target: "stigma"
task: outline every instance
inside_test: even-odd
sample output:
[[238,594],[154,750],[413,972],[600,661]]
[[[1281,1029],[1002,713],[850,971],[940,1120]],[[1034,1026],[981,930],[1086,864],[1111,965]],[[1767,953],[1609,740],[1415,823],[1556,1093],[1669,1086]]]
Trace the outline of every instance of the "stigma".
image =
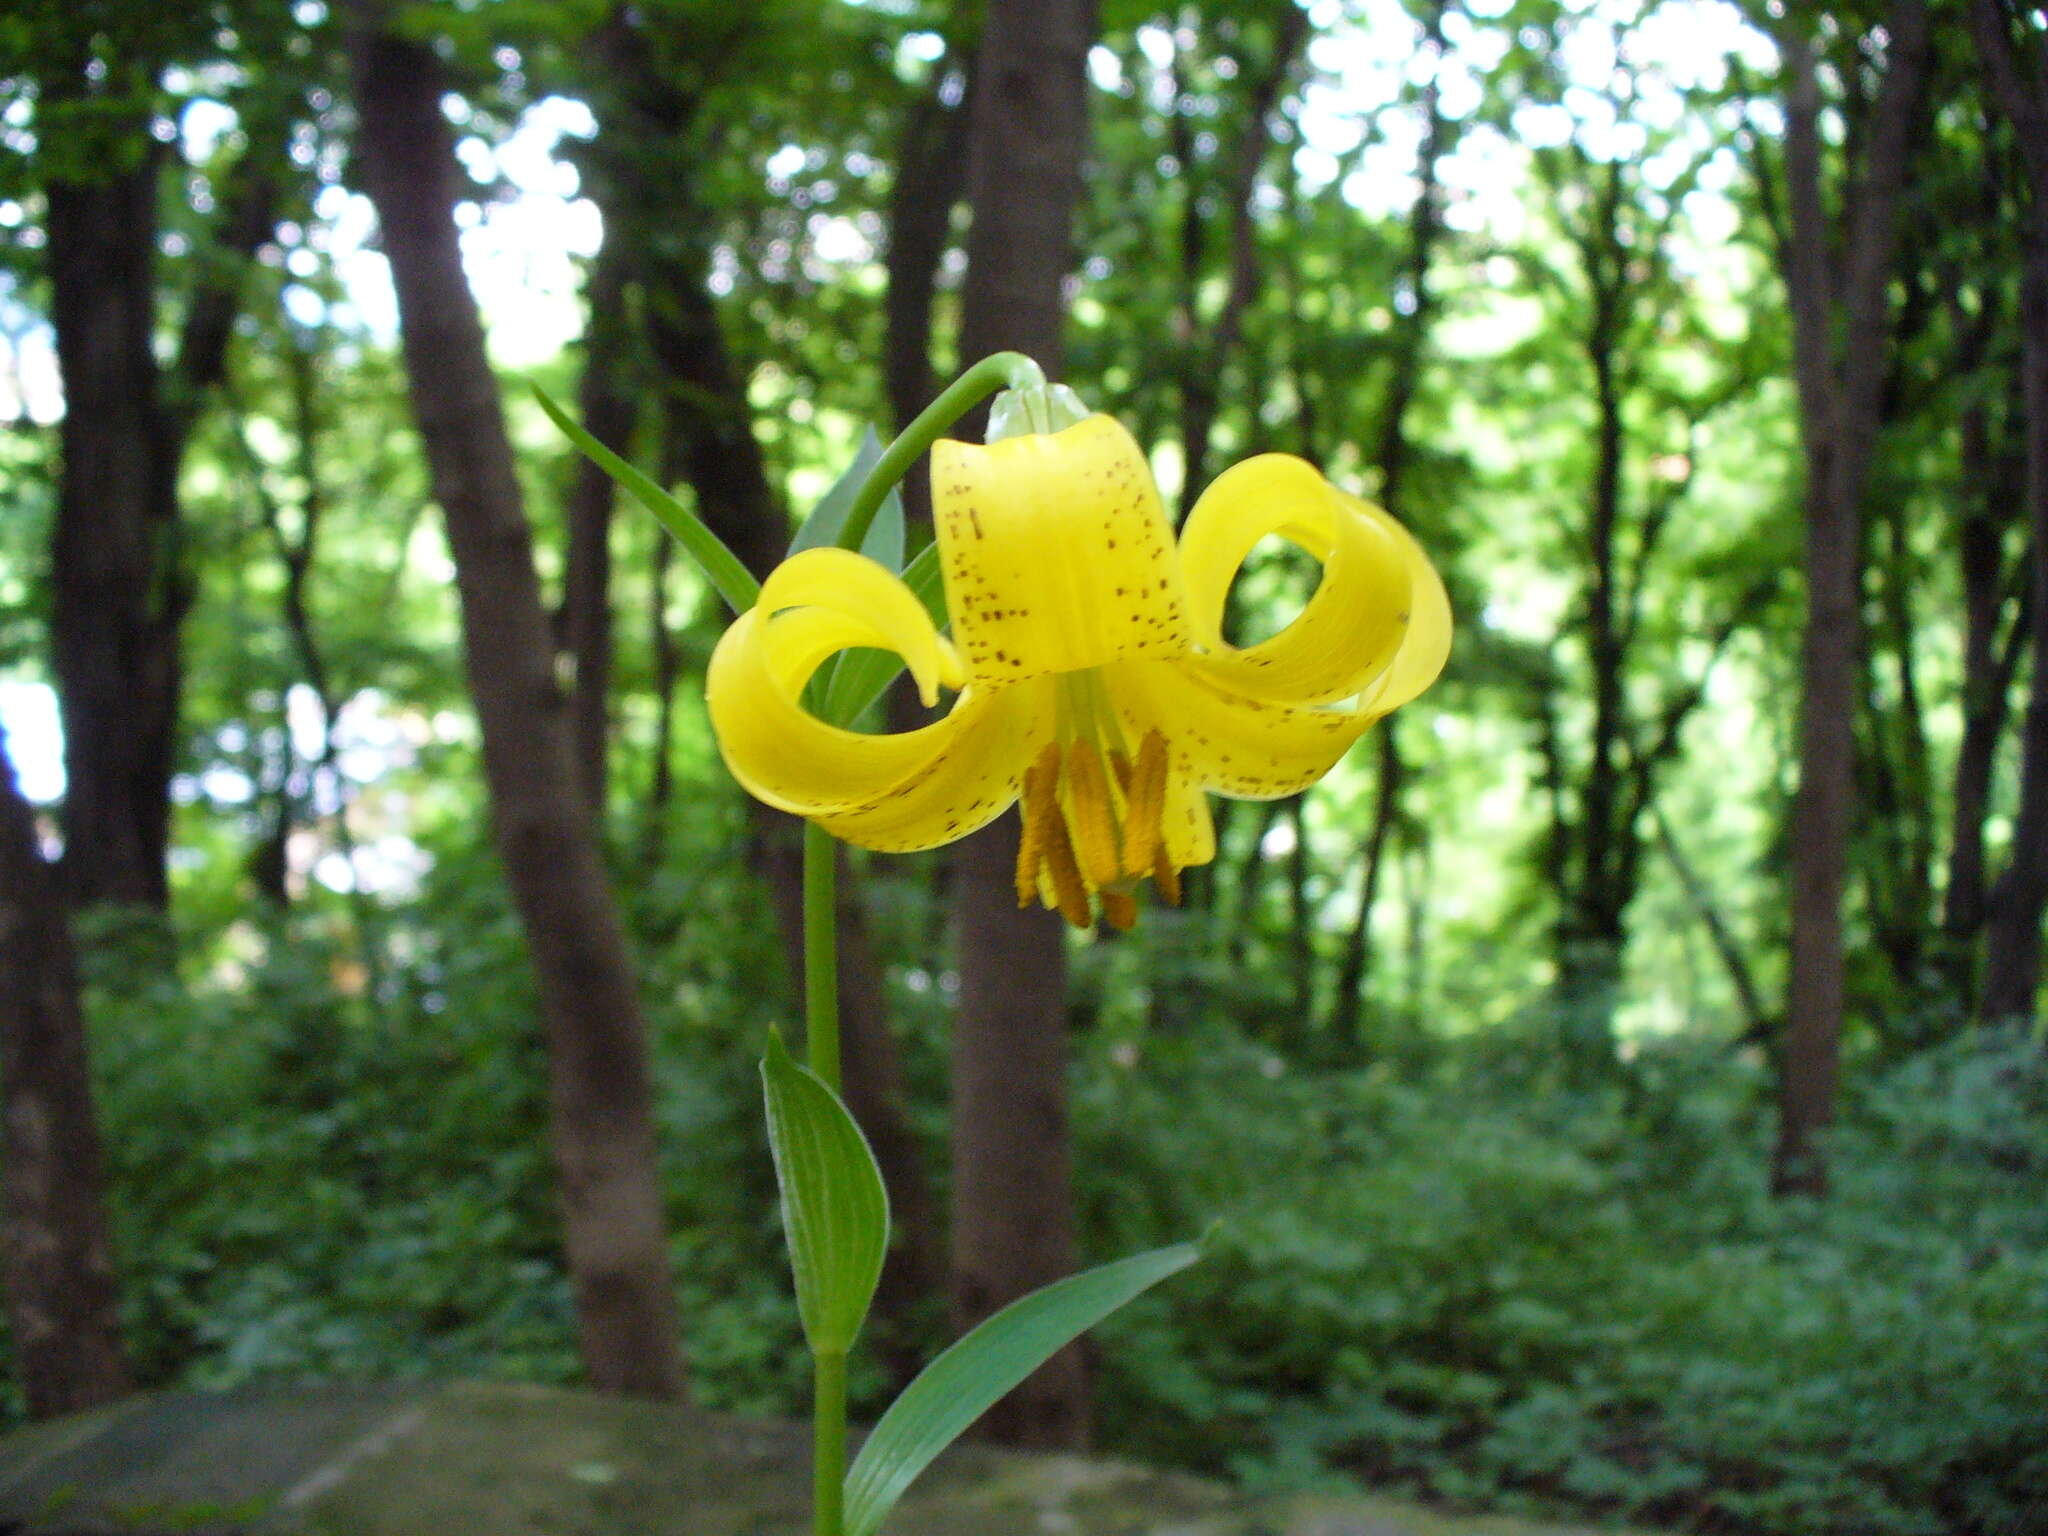
[[1078,928],[1093,927],[1097,911],[1112,928],[1130,930],[1137,918],[1136,886],[1148,876],[1168,903],[1180,903],[1179,872],[1168,855],[1163,830],[1169,754],[1164,735],[1148,728],[1132,753],[1099,676],[1090,670],[1056,676],[1055,732],[1026,769],[1021,794],[1022,827],[1015,876],[1019,907],[1038,900]]

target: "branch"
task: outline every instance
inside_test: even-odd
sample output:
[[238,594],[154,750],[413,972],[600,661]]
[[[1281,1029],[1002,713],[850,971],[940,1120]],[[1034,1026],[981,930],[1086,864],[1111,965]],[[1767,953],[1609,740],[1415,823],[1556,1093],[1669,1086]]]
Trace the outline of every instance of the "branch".
[[1671,865],[1688,900],[1706,928],[1712,946],[1728,972],[1744,1016],[1744,1040],[1767,1037],[1773,1025],[1765,1010],[1760,989],[1746,958],[1696,870],[1684,854],[1661,808],[1653,802],[1649,808],[1661,849]]
[[[2038,204],[2048,203],[2048,81],[2044,81],[2042,57],[2030,47],[2014,43],[2007,6],[2000,0],[1972,0],[1968,22],[1993,95],[2013,128]],[[2025,48],[2024,66],[2020,49]]]
[[1631,736],[1626,739],[1632,793],[1629,821],[1642,814],[1652,801],[1652,783],[1656,769],[1676,754],[1686,721],[1703,700],[1713,670],[1735,633],[1751,621],[1778,589],[1779,573],[1771,572],[1752,583],[1709,638],[1709,655],[1691,684],[1668,699],[1660,716],[1655,742],[1647,753],[1638,752]]

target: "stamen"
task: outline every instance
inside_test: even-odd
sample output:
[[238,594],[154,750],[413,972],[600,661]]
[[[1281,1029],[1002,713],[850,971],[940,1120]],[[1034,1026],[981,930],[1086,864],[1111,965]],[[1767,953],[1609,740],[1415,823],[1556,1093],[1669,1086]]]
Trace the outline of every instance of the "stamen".
[[1162,827],[1168,756],[1164,737],[1156,730],[1149,730],[1143,738],[1132,774],[1122,842],[1122,873],[1136,879],[1150,873],[1163,855]]
[[1070,828],[1080,867],[1090,885],[1099,889],[1115,882],[1123,872],[1118,862],[1118,831],[1100,753],[1094,745],[1084,742],[1070,743],[1066,756],[1066,782],[1070,811]]
[[1064,821],[1055,814],[1043,827],[1043,852],[1045,868],[1050,877],[1058,910],[1072,926],[1083,930],[1092,926],[1093,918],[1088,887],[1077,864]]
[[1046,824],[1058,820],[1057,786],[1059,751],[1057,742],[1048,742],[1025,772],[1021,804],[1021,831],[1015,874],[1015,884],[1019,908],[1027,906],[1039,896],[1038,872],[1043,862]]
[[1022,825],[1015,869],[1015,886],[1020,907],[1039,901],[1079,928],[1089,928],[1097,917],[1116,929],[1129,929],[1137,919],[1134,884],[1150,876],[1165,901],[1180,902],[1180,878],[1167,850],[1163,832],[1170,752],[1162,732],[1147,729],[1134,756],[1127,747],[1123,724],[1103,679],[1090,671],[1058,676],[1054,693],[1053,740],[1044,744],[1024,774],[1021,796]]

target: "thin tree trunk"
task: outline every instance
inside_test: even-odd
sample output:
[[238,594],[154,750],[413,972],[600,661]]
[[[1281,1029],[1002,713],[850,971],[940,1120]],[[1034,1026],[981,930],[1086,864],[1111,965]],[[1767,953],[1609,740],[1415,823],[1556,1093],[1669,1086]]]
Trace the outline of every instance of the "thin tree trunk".
[[682,670],[681,651],[668,619],[669,590],[668,576],[673,560],[674,539],[658,527],[649,567],[649,635],[656,714],[650,780],[644,810],[643,838],[640,853],[643,871],[658,867],[665,849],[667,816],[674,792],[673,772],[675,697]]
[[157,153],[151,150],[136,165],[91,185],[54,183],[46,188],[53,327],[67,402],[61,426],[62,462],[53,548],[51,634],[66,748],[66,883],[80,906],[108,903],[161,910],[167,903],[168,795],[182,676],[177,634],[192,593],[176,553],[175,465],[154,352]]
[[31,1417],[44,1418],[91,1408],[123,1396],[131,1387],[119,1336],[116,1285],[106,1218],[101,1150],[96,1126],[74,954],[60,881],[42,857],[32,808],[22,795],[0,726],[0,1187],[0,1257],[15,1374]]
[[[930,401],[936,393],[931,358],[932,308],[939,267],[949,236],[952,211],[966,191],[968,110],[949,87],[972,91],[973,57],[969,52],[956,63],[949,55],[934,92],[916,101],[907,115],[898,149],[895,181],[890,195],[885,308],[884,375],[895,427],[901,431]],[[929,531],[931,516],[928,471],[922,460],[902,482],[906,517],[912,527]]]
[[1653,803],[1648,807],[1657,838],[1688,900],[1706,928],[1711,945],[1727,971],[1744,1017],[1744,1039],[1762,1039],[1770,1023],[1754,974],[1733,933],[1713,899],[1711,891],[1684,853],[1659,805]]
[[1389,716],[1378,723],[1380,735],[1377,791],[1373,823],[1361,854],[1358,909],[1347,937],[1331,1006],[1328,1032],[1333,1042],[1349,1045],[1356,1054],[1363,1056],[1367,1043],[1364,1038],[1364,985],[1371,957],[1371,925],[1390,836],[1396,820],[1404,769],[1395,728],[1396,716]]
[[537,975],[548,1044],[552,1133],[583,1358],[592,1383],[603,1391],[653,1397],[678,1397],[685,1385],[666,1251],[644,1024],[630,961],[575,768],[527,524],[476,304],[465,280],[454,220],[456,164],[440,104],[446,85],[431,49],[384,33],[375,0],[357,0],[349,43],[357,96],[363,179],[376,206],[399,302],[402,339],[414,407],[457,568],[468,677],[478,708],[497,839]]
[[1294,1028],[1304,1036],[1309,1030],[1314,1008],[1314,971],[1313,918],[1309,892],[1313,864],[1306,812],[1306,793],[1298,793],[1283,801],[1293,837],[1288,866],[1289,892],[1289,961],[1293,974]]
[[275,821],[255,855],[259,886],[280,910],[290,903],[288,849],[296,801],[316,803],[323,776],[334,797],[333,820],[336,845],[351,875],[348,893],[367,999],[373,1011],[381,1010],[383,968],[374,907],[362,887],[355,840],[348,821],[353,786],[341,769],[335,730],[341,705],[306,595],[327,500],[319,460],[318,380],[315,356],[295,344],[285,354],[293,405],[296,476],[300,489],[297,537],[287,530],[282,508],[265,483],[265,466],[248,433],[247,417],[228,382],[222,381],[248,486],[285,573],[279,602],[305,684],[316,702],[318,746],[307,760],[307,777],[297,793],[292,787],[295,752],[285,698],[279,700],[278,723],[286,769],[276,795]]
[[[1056,914],[1016,905],[1012,879],[1018,824],[1014,811],[956,847],[954,903],[961,982],[954,1035],[952,1293],[955,1322],[964,1327],[1072,1269],[1075,1254],[1066,1099],[1066,943]],[[1061,361],[1062,285],[1071,257],[1071,224],[1088,137],[1085,62],[1095,29],[1094,0],[990,0],[972,109],[971,224],[962,327],[962,357],[970,361],[1004,348],[1026,352],[1057,378]],[[1080,1352],[1070,1346],[1039,1371],[983,1420],[986,1434],[1012,1444],[1080,1445],[1088,1434],[1087,1382]]]
[[1785,157],[1790,230],[1782,261],[1794,324],[1795,364],[1807,465],[1804,562],[1808,603],[1801,672],[1800,778],[1793,810],[1791,962],[1773,1186],[1778,1192],[1820,1193],[1827,1178],[1818,1138],[1833,1116],[1844,1005],[1843,899],[1853,804],[1860,606],[1861,506],[1883,385],[1888,283],[1897,243],[1897,207],[1910,155],[1909,140],[1928,49],[1928,20],[1922,0],[1897,0],[1888,22],[1887,69],[1853,195],[1840,282],[1830,265],[1830,232],[1821,192],[1820,94],[1811,44],[1793,28],[1782,35],[1789,79]]
[[[1407,418],[1419,385],[1426,340],[1435,305],[1429,277],[1442,224],[1440,165],[1448,146],[1449,125],[1441,109],[1439,71],[1433,71],[1423,90],[1424,132],[1418,155],[1416,198],[1410,209],[1406,274],[1412,305],[1398,320],[1397,340],[1378,441],[1379,497],[1385,510],[1398,519],[1406,518],[1406,472],[1412,454]],[[1378,793],[1373,827],[1363,850],[1357,913],[1343,953],[1330,1013],[1331,1038],[1363,1047],[1364,984],[1371,956],[1371,928],[1389,836],[1397,823],[1405,777],[1394,715],[1377,726],[1381,733]],[[1439,64],[1447,48],[1443,32],[1446,0],[1435,0],[1425,33]]]
[[[107,176],[45,185],[53,330],[67,404],[60,431],[62,463],[52,550],[51,656],[65,728],[67,787],[63,813],[67,888],[78,905],[113,904],[161,910],[168,902],[169,787],[176,754],[182,682],[181,625],[194,591],[181,554],[177,480],[183,448],[204,396],[222,375],[245,262],[272,229],[275,189],[261,167],[246,159],[231,177],[215,239],[219,254],[189,295],[177,358],[167,371],[155,360],[157,197],[164,152],[138,121],[127,138],[110,145]],[[53,106],[76,109],[87,92],[81,71],[44,82]]]
[[[1957,497],[1964,509],[1956,537],[1965,615],[1963,654],[1963,728],[1952,779],[1952,835],[1946,872],[1942,924],[1952,982],[1966,994],[1973,988],[1968,954],[1984,920],[1987,874],[1985,836],[1997,746],[2008,719],[2012,676],[2006,664],[2017,664],[2018,646],[1999,644],[1999,629],[2005,604],[2002,512],[2022,496],[2001,494],[1991,443],[1989,406],[1977,399],[1962,413]],[[1971,335],[1956,370],[1967,375],[1980,365],[1989,325]]]
[[2027,175],[2030,211],[2025,236],[2020,325],[2025,423],[2026,500],[2030,532],[2031,681],[2028,706],[2022,727],[2020,799],[2007,866],[1990,891],[1986,921],[1985,975],[1979,1014],[1988,1022],[2035,1017],[2040,981],[2043,914],[2048,908],[2048,80],[2040,48],[2029,28],[2027,43],[2015,45],[2007,10],[1993,0],[1974,0],[1970,22],[1998,106],[2013,127]]
[[[1264,843],[1280,816],[1285,802],[1275,799],[1256,802],[1256,820],[1237,865],[1235,878],[1231,883],[1233,913],[1225,939],[1225,951],[1232,969],[1243,967],[1250,952],[1252,937],[1258,925],[1258,911],[1263,890],[1264,860]],[[1217,865],[1221,862],[1224,846],[1219,829]]]
[[[1180,502],[1184,514],[1207,484],[1212,435],[1221,404],[1221,383],[1242,332],[1244,315],[1257,292],[1259,278],[1254,199],[1258,175],[1272,143],[1271,117],[1309,33],[1308,12],[1289,2],[1279,9],[1269,67],[1260,75],[1243,110],[1243,133],[1226,193],[1231,219],[1229,280],[1219,313],[1206,322],[1196,312],[1196,297],[1200,284],[1200,213],[1197,209],[1186,117],[1176,107],[1174,121],[1188,190],[1183,219],[1183,325],[1189,338],[1191,365],[1184,374],[1182,388],[1183,479]],[[1195,336],[1207,336],[1206,345],[1194,345]]]
[[1612,1017],[1618,998],[1624,942],[1623,914],[1633,893],[1618,880],[1624,846],[1637,838],[1633,818],[1622,815],[1625,668],[1627,664],[1626,618],[1621,611],[1617,538],[1623,516],[1621,482],[1625,441],[1619,349],[1628,311],[1627,258],[1618,222],[1624,190],[1622,166],[1609,161],[1578,245],[1591,298],[1590,324],[1581,341],[1593,378],[1596,411],[1595,456],[1586,532],[1589,565],[1584,588],[1584,625],[1593,703],[1584,775],[1578,786],[1576,820],[1566,836],[1570,848],[1558,930],[1557,986],[1576,1067],[1604,1071],[1613,1061]]
[[[601,824],[606,800],[610,690],[613,642],[610,537],[615,497],[614,481],[595,461],[582,457],[567,509],[568,541],[561,614],[562,639],[573,664],[574,687],[571,697],[571,733],[579,780],[588,805]],[[585,292],[589,311],[579,406],[583,424],[600,442],[622,454],[628,452],[637,410],[624,381],[626,258],[621,240],[608,238],[592,269]]]
[[[740,380],[700,268],[684,258],[670,263],[648,262],[650,345],[669,393],[677,459],[695,490],[699,514],[756,576],[763,578],[786,556],[788,525],[770,487]],[[891,1372],[905,1376],[918,1364],[908,1352],[919,1302],[943,1289],[945,1269],[936,1198],[907,1115],[899,1053],[887,1022],[885,989],[862,909],[858,883],[842,857],[837,892],[841,1023],[845,1060],[843,1090],[849,1109],[869,1136],[898,1216],[899,1238],[876,1299],[877,1337]],[[755,861],[767,881],[795,976],[802,976],[803,935],[800,821],[748,798]]]

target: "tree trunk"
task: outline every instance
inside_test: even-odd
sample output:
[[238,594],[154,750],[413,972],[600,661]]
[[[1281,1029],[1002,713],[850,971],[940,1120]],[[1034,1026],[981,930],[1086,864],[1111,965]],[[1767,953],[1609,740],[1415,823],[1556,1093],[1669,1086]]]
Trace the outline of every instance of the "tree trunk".
[[1369,1048],[1365,1028],[1364,986],[1372,955],[1372,915],[1380,888],[1389,839],[1396,821],[1404,770],[1393,715],[1379,722],[1379,759],[1373,823],[1361,851],[1358,908],[1344,946],[1326,1030],[1334,1054],[1348,1047],[1352,1061],[1363,1060]]
[[1928,20],[1922,0],[1898,0],[1888,21],[1887,69],[1847,214],[1843,271],[1832,272],[1830,229],[1822,197],[1819,85],[1810,43],[1794,29],[1782,37],[1788,76],[1785,159],[1791,226],[1782,261],[1794,325],[1794,353],[1807,471],[1804,562],[1809,606],[1803,644],[1799,776],[1792,828],[1791,962],[1773,1185],[1778,1192],[1821,1193],[1826,1172],[1817,1137],[1832,1119],[1845,998],[1842,905],[1853,804],[1860,606],[1861,505],[1883,386],[1888,287],[1897,240],[1896,210],[1908,163],[1910,134],[1928,48]]
[[[677,462],[694,488],[700,516],[755,575],[763,579],[787,554],[787,522],[772,493],[738,372],[729,353],[701,266],[686,258],[647,264],[649,342],[668,391]],[[899,1054],[887,1021],[884,981],[868,935],[858,885],[842,856],[837,891],[841,1024],[844,1049],[843,1092],[849,1109],[870,1139],[898,1218],[896,1244],[876,1298],[876,1343],[891,1373],[906,1380],[920,1363],[910,1352],[918,1303],[944,1289],[944,1268],[935,1194],[907,1116]],[[748,798],[756,865],[767,880],[795,977],[803,976],[801,822]]]
[[2015,45],[2004,7],[1991,0],[1975,0],[1971,19],[1980,55],[1999,107],[2015,130],[2028,183],[2030,212],[2025,236],[2020,325],[2025,425],[2026,500],[2030,531],[2029,604],[2032,621],[2032,676],[2022,735],[2020,800],[2007,867],[1992,888],[1987,908],[1985,974],[1979,1014],[1987,1022],[2034,1017],[2039,989],[2044,908],[2048,910],[2048,82],[2037,42]]
[[[1378,439],[1379,500],[1389,515],[1406,520],[1406,472],[1412,454],[1407,417],[1420,381],[1425,344],[1435,308],[1429,277],[1442,225],[1440,166],[1448,147],[1449,127],[1440,105],[1440,67],[1423,88],[1425,126],[1418,157],[1416,198],[1410,209],[1406,274],[1412,305],[1397,321],[1397,339]],[[1405,776],[1394,715],[1378,723],[1381,735],[1378,791],[1373,828],[1362,851],[1358,910],[1344,950],[1330,1012],[1331,1040],[1363,1048],[1364,988],[1371,955],[1371,928],[1389,836],[1398,822]],[[1439,65],[1445,51],[1445,0],[1435,0],[1425,32]]]
[[[245,263],[274,227],[275,188],[253,145],[230,175],[214,237],[217,259],[204,264],[188,298],[176,360],[167,371],[155,360],[157,199],[163,151],[139,120],[106,147],[114,166],[103,178],[45,185],[53,330],[67,404],[60,431],[62,464],[52,550],[51,663],[60,696],[66,748],[65,876],[73,902],[163,909],[168,899],[169,786],[176,755],[182,681],[180,628],[194,591],[182,558],[177,481],[184,443],[206,393],[222,376]],[[84,108],[83,73],[53,74],[44,84],[53,107]]]
[[[1964,510],[1956,538],[1965,614],[1962,691],[1964,723],[1952,779],[1952,836],[1946,871],[1942,925],[1952,983],[1963,996],[1973,991],[1969,951],[1984,922],[1987,875],[1985,836],[1997,746],[2008,720],[2012,677],[2020,651],[2011,638],[2001,647],[1998,635],[2006,603],[2003,541],[2005,509],[2022,501],[2022,491],[2000,485],[1985,402],[1976,400],[1963,412],[1957,498]],[[1973,373],[1980,363],[1984,336],[1959,361],[1958,373]],[[2021,627],[2015,619],[2011,635],[2016,639]]]
[[119,1337],[116,1285],[105,1213],[101,1152],[95,1122],[74,955],[60,883],[41,855],[33,810],[20,792],[0,727],[0,1159],[5,1205],[0,1227],[7,1315],[17,1378],[31,1417],[45,1418],[95,1407],[126,1394],[130,1384]]
[[1631,298],[1619,217],[1624,188],[1620,164],[1608,162],[1579,246],[1591,302],[1590,324],[1581,341],[1593,377],[1596,414],[1595,457],[1586,531],[1589,568],[1583,590],[1585,635],[1593,704],[1584,774],[1578,786],[1576,824],[1571,830],[1558,934],[1557,985],[1571,1069],[1602,1072],[1613,1065],[1613,1014],[1618,1005],[1625,939],[1623,916],[1634,891],[1622,887],[1623,847],[1638,837],[1632,817],[1624,815],[1621,761],[1628,648],[1619,595],[1617,536],[1622,521],[1621,482],[1625,442],[1619,348]]
[[478,708],[497,839],[537,974],[548,1045],[552,1134],[583,1359],[593,1385],[607,1392],[670,1398],[683,1392],[683,1369],[667,1262],[643,1017],[629,958],[576,774],[525,515],[475,301],[466,284],[455,227],[456,164],[440,103],[446,87],[431,49],[383,33],[375,0],[359,0],[349,43],[357,96],[362,177],[375,204],[397,293],[412,400],[457,567],[468,678]]
[[[615,497],[614,481],[595,461],[580,456],[569,504],[567,555],[561,611],[562,644],[573,661],[571,736],[579,780],[588,806],[601,825],[606,797],[612,640],[610,536]],[[592,267],[586,293],[589,312],[579,406],[584,426],[602,443],[623,455],[628,453],[637,410],[624,381],[626,257],[614,231]]]
[[[957,64],[949,57],[934,92],[918,100],[908,112],[898,148],[895,181],[890,195],[885,308],[884,373],[894,424],[900,432],[936,395],[931,358],[932,307],[939,267],[949,235],[952,211],[966,190],[968,112],[949,87],[972,93],[973,57],[969,52]],[[913,547],[928,536],[931,518],[928,470],[923,459],[904,479],[902,488],[908,524],[925,532],[913,537]]]
[[[1072,1269],[1074,1248],[1066,1094],[1065,942],[1057,915],[1016,905],[1013,878],[1018,819],[1014,811],[956,847],[954,902],[961,981],[954,1037],[952,1300],[956,1324],[965,1327]],[[970,186],[973,213],[963,305],[961,357],[969,362],[1004,348],[1031,354],[1056,379],[1061,361],[1062,287],[1071,256],[1071,223],[1088,138],[1085,63],[1096,25],[1094,0],[990,0],[972,109]],[[1018,1445],[1069,1446],[1084,1443],[1088,1430],[1087,1382],[1080,1351],[1069,1346],[995,1408],[982,1423],[988,1436]]]
[[[1279,8],[1268,68],[1259,75],[1242,112],[1243,134],[1226,192],[1231,221],[1229,280],[1221,307],[1213,320],[1203,321],[1196,308],[1201,279],[1201,217],[1193,176],[1193,149],[1186,114],[1174,107],[1175,140],[1187,187],[1183,219],[1183,293],[1180,323],[1188,337],[1190,364],[1182,378],[1182,432],[1184,469],[1180,500],[1183,515],[1206,486],[1213,431],[1222,403],[1221,384],[1240,338],[1245,312],[1256,295],[1259,278],[1254,199],[1258,175],[1272,143],[1271,116],[1310,32],[1308,12],[1290,0]],[[1206,345],[1196,345],[1196,336],[1206,336]]]
[[67,887],[79,905],[108,903],[158,909],[166,906],[169,797],[181,681],[178,629],[192,593],[177,553],[176,462],[154,354],[157,152],[144,151],[140,163],[92,184],[51,183],[46,190],[53,326],[67,404],[61,426],[62,462],[53,546],[51,636],[66,748],[67,785],[63,817]]

